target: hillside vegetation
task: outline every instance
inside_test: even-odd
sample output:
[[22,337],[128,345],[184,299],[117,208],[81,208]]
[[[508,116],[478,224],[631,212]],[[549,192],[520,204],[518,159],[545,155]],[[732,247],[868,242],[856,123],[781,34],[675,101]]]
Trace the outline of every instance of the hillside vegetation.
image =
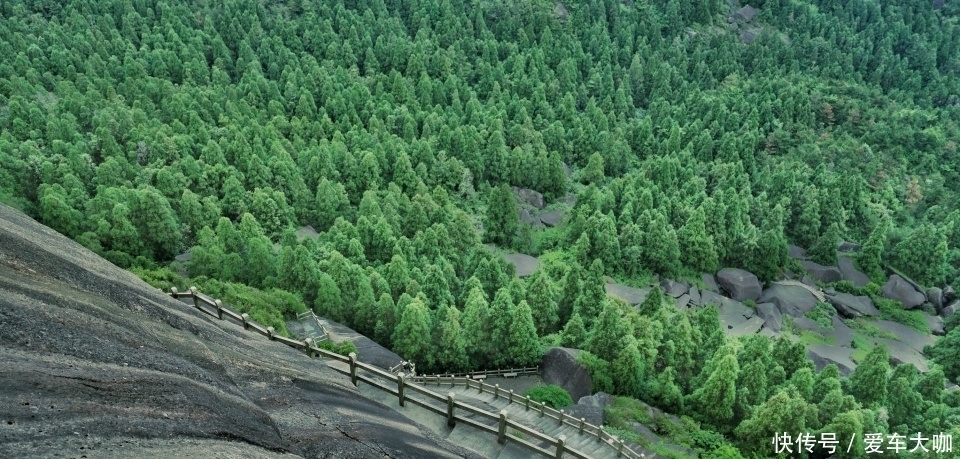
[[[787,244],[805,246],[817,260],[829,264],[840,239],[864,244],[856,263],[879,285],[889,264],[928,288],[960,283],[960,165],[960,8],[952,1],[935,10],[929,1],[764,1],[751,24],[729,25],[730,7],[720,1],[476,1],[72,0],[15,0],[0,2],[0,202],[11,204],[110,260],[164,287],[195,282],[232,297],[262,322],[275,324],[306,308],[360,331],[430,372],[536,365],[548,345],[584,348],[598,388],[649,402],[690,419],[689,446],[715,457],[769,456],[773,432],[856,434],[859,447],[836,457],[863,457],[863,433],[959,432],[960,395],[944,391],[944,380],[960,378],[960,329],[947,324],[947,335],[931,354],[940,364],[924,375],[904,364],[891,371],[885,349],[870,350],[849,380],[829,366],[817,374],[800,344],[758,336],[736,341],[723,336],[715,307],[680,313],[662,303],[658,289],[637,309],[606,297],[605,276],[638,286],[653,277],[690,278],[725,267],[743,268],[770,282],[794,265]],[[513,187],[536,189],[552,207],[570,213],[565,225],[541,231],[520,222]],[[543,256],[544,266],[525,281],[486,242],[503,249]],[[167,267],[176,255],[190,250],[184,280]],[[318,237],[297,237],[296,228],[311,224]],[[759,34],[748,46],[736,27]]]

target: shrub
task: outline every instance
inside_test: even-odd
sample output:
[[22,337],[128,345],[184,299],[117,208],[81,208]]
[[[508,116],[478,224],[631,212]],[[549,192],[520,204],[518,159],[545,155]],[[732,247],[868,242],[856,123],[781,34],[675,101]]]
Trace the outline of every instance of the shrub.
[[809,318],[815,321],[817,324],[826,329],[833,329],[832,318],[836,313],[835,309],[832,305],[822,302],[818,302],[815,308],[805,314]]
[[152,270],[134,267],[129,270],[148,284],[169,293],[170,287],[177,287],[181,292],[185,291],[188,287],[186,279],[176,273],[169,268],[165,267]]
[[552,385],[533,387],[523,394],[538,402],[543,403],[555,409],[559,409],[573,404],[572,398],[568,392],[559,386],[550,384]]
[[327,340],[317,343],[317,347],[340,355],[347,356],[352,352],[357,354],[359,358],[358,350],[352,341],[345,341],[337,344]]
[[846,293],[859,296],[866,295],[863,288],[857,287],[851,282],[846,280],[842,280],[834,283],[831,285],[839,292]]
[[924,317],[924,313],[917,310],[904,310],[899,301],[884,298],[874,297],[873,300],[876,306],[880,310],[882,319],[891,320],[908,326],[922,333],[929,333],[929,327]]
[[726,444],[714,450],[705,457],[708,459],[743,459],[743,457],[737,449],[728,444]]
[[615,392],[612,377],[611,364],[587,351],[583,351],[578,355],[577,362],[581,364],[587,369],[591,376],[594,392],[604,392],[613,394]]

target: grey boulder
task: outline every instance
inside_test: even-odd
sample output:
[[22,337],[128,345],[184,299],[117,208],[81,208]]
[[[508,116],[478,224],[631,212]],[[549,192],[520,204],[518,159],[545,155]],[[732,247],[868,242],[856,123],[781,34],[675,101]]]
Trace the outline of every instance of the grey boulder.
[[733,299],[737,301],[752,300],[757,300],[760,296],[762,292],[762,286],[756,275],[744,270],[735,268],[722,268],[717,275],[717,280],[720,285],[729,295]]
[[758,303],[771,303],[775,304],[781,313],[795,317],[802,317],[806,313],[814,309],[817,303],[817,300],[810,291],[805,288],[798,286],[777,284],[773,284],[767,288],[759,298]]
[[854,318],[866,316],[877,316],[881,313],[874,305],[871,299],[866,296],[856,296],[846,293],[839,292],[826,297],[829,303],[842,315],[847,318]]
[[684,294],[688,292],[688,287],[681,283],[670,279],[663,279],[660,283],[660,287],[665,294],[670,296],[674,298],[678,298]]
[[953,287],[948,284],[943,290],[943,300],[944,304],[946,304],[953,300],[957,298],[956,294]]
[[561,210],[554,211],[548,212],[538,215],[540,220],[544,225],[551,227],[555,227],[559,225],[564,219],[566,215],[566,212]]
[[763,319],[765,328],[777,332],[781,331],[782,325],[782,315],[778,307],[772,303],[761,303],[756,305],[757,316]]
[[960,300],[955,300],[949,304],[942,309],[939,315],[944,318],[948,318],[954,314],[960,307]]
[[514,187],[514,191],[519,200],[524,203],[528,204],[538,209],[541,209],[545,207],[545,201],[543,195],[540,193],[531,189],[519,188]]
[[937,287],[933,287],[927,290],[927,300],[935,306],[937,313],[942,309],[944,304],[943,297],[943,290]]
[[861,250],[861,246],[855,243],[847,241],[843,241],[838,244],[838,252],[857,252]]
[[542,359],[541,374],[544,383],[558,385],[568,392],[572,398],[578,400],[582,397],[590,395],[592,391],[592,379],[587,369],[576,361],[581,351],[577,349],[555,347],[548,350]]
[[880,289],[885,297],[901,302],[904,309],[912,309],[921,305],[926,300],[925,295],[919,292],[907,281],[902,277],[896,274],[892,274],[889,278],[887,283]]
[[827,283],[837,282],[842,279],[842,275],[839,269],[834,266],[826,266],[807,260],[803,260],[801,263],[803,267],[811,277],[820,282]]
[[650,288],[639,289],[625,285],[608,283],[609,284],[605,284],[605,290],[608,295],[612,295],[623,300],[630,305],[636,305],[643,302],[650,290]]
[[838,268],[843,279],[850,282],[857,287],[862,287],[868,284],[870,281],[869,277],[865,274],[857,269],[852,258],[843,256],[838,258]]
[[712,274],[707,273],[703,273],[702,278],[704,285],[703,292],[709,291],[717,293],[720,291],[719,286],[715,278]]
[[803,248],[792,244],[788,246],[788,253],[791,258],[800,259],[806,259],[806,250]]

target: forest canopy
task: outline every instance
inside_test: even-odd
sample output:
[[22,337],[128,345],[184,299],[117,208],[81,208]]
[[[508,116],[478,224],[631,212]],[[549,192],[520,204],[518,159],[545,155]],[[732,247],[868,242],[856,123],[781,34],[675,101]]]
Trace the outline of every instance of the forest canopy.
[[[714,307],[694,312],[673,312],[656,292],[637,310],[605,295],[607,276],[638,286],[655,276],[690,279],[723,267],[743,268],[770,282],[792,267],[787,244],[809,248],[814,259],[830,264],[841,240],[863,245],[856,263],[878,284],[892,266],[928,288],[960,283],[960,173],[957,158],[960,135],[960,6],[950,0],[937,9],[927,0],[897,2],[774,0],[756,2],[759,13],[745,25],[725,1],[530,1],[76,0],[15,0],[0,2],[0,202],[11,204],[104,257],[159,283],[175,278],[167,266],[179,254],[190,251],[182,275],[245,302],[271,324],[307,307],[370,336],[429,372],[534,365],[552,344],[582,348],[600,386],[694,418],[704,429],[689,445],[701,450],[767,454],[771,432],[788,427],[845,432],[948,431],[960,423],[957,397],[943,392],[943,379],[957,379],[958,328],[935,353],[945,368],[923,374],[890,368],[881,348],[871,352],[850,379],[814,369],[800,346],[759,337],[743,341],[724,338]],[[565,225],[538,231],[519,220],[514,187],[538,191],[550,205],[571,201]],[[488,245],[543,257],[544,266],[525,280]]]

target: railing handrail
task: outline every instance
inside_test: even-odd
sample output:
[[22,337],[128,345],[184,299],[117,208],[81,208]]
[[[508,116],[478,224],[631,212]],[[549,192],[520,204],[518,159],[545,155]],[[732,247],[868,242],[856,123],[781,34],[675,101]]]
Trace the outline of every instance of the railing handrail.
[[450,373],[426,375],[417,375],[416,378],[456,377],[465,377],[469,378],[477,376],[503,376],[509,374],[523,375],[530,374],[540,374],[540,367],[524,367],[522,368],[490,370],[483,370],[466,373]]
[[[543,455],[551,456],[555,453],[505,433],[507,426],[544,443],[555,446],[557,455],[568,454],[580,458],[590,458],[583,453],[565,444],[566,437],[562,435],[555,439],[505,416],[506,411],[496,414],[458,401],[450,397],[446,398],[424,386],[418,386],[417,382],[437,381],[438,385],[445,382],[454,385],[465,385],[469,388],[473,385],[482,393],[487,392],[510,399],[510,403],[522,402],[529,407],[536,407],[542,414],[579,430],[582,435],[584,431],[617,450],[619,456],[634,459],[644,459],[644,455],[635,452],[620,439],[581,419],[575,420],[564,413],[532,400],[528,397],[520,397],[512,392],[501,391],[498,384],[490,385],[470,376],[493,376],[511,373],[524,374],[539,370],[538,366],[504,370],[491,370],[453,375],[418,376],[407,379],[402,372],[398,375],[358,361],[355,352],[346,357],[316,346],[311,338],[301,341],[277,335],[273,327],[264,327],[249,318],[247,314],[241,314],[223,305],[221,301],[200,293],[193,287],[182,294],[173,286],[169,295],[174,298],[193,298],[196,309],[222,320],[224,315],[238,321],[246,329],[252,329],[270,339],[304,351],[311,357],[315,355],[349,364],[351,369],[345,373],[343,369],[331,366],[336,371],[350,376],[354,386],[361,380],[377,388],[399,397],[401,406],[408,400],[433,412],[442,413],[440,409],[426,401],[409,398],[404,391],[404,387],[410,387],[411,391],[435,402],[439,402],[447,406],[448,423],[452,426],[457,421],[491,432],[491,427],[456,414],[456,409],[499,423],[498,442],[503,443],[508,438],[519,445]],[[397,384],[396,391],[378,383],[370,384],[372,379],[356,374],[359,368],[378,377]]]

